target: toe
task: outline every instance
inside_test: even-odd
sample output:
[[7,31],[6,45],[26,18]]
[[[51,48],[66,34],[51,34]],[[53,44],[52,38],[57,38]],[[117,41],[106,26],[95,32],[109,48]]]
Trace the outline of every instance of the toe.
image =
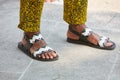
[[54,57],[58,56],[57,55],[54,51],[51,51],[51,55]]
[[49,56],[47,52],[44,54],[46,59],[49,59]]
[[114,44],[110,42],[106,44],[108,45],[106,46],[112,46]]
[[50,59],[54,59],[52,58],[54,57],[51,52],[49,53],[48,54]]
[[44,60],[45,59],[45,55],[43,54],[41,54],[41,56]]
[[41,58],[43,56],[40,55],[37,57]]
[[104,45],[107,47],[109,47],[113,45],[113,43],[112,42],[108,42]]

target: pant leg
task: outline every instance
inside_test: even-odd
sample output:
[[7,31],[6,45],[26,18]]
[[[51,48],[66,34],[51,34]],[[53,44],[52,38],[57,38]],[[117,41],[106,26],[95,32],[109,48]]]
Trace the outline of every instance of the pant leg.
[[87,8],[88,0],[64,0],[64,20],[69,24],[84,24],[86,22],[87,18]]
[[40,20],[43,6],[44,0],[20,0],[20,22],[18,26],[19,28],[26,32],[35,32],[40,30]]

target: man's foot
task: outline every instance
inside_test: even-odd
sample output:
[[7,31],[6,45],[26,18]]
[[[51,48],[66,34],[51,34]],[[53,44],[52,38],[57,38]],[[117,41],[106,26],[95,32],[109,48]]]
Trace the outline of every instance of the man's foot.
[[69,29],[67,33],[67,40],[68,42],[77,43],[81,43],[82,45],[82,43],[87,45],[88,44],[90,46],[103,49],[106,49],[110,50],[115,48],[115,43],[109,40],[109,38],[104,37],[100,36],[92,31],[91,29],[87,28],[85,24],[81,24],[83,25],[69,25]]
[[33,58],[41,61],[53,61],[58,59],[58,55],[56,53],[52,48],[48,47],[42,36],[39,32],[34,32],[36,33],[26,33],[24,34],[24,38],[22,40],[19,44],[18,47],[20,49],[28,55]]

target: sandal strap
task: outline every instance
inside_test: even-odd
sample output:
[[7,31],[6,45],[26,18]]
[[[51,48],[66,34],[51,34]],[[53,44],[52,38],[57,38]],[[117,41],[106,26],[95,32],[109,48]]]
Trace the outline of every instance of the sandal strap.
[[33,44],[36,42],[41,40],[44,41],[44,40],[41,34],[39,32],[38,34],[34,34],[31,40],[27,35],[24,34],[24,38],[28,43]]
[[24,35],[24,39],[28,42],[30,43],[29,40],[28,36],[25,34]]
[[69,26],[69,30],[73,33],[78,36],[80,36],[80,33],[74,30]]
[[28,36],[24,34],[24,39],[28,42],[24,45],[25,47],[25,48],[29,50],[30,49],[32,45],[29,41],[29,40]]
[[73,33],[79,36],[81,36],[82,35],[87,37],[88,36],[92,34],[94,32],[92,30],[87,27],[81,32],[83,33],[80,33],[74,30],[70,27],[69,26],[69,30]]
[[81,35],[82,33],[83,36],[87,36],[91,35],[93,31],[87,27],[82,31]]
[[87,38],[89,38],[87,37],[93,33],[93,31],[92,30],[86,27],[82,32],[83,33],[80,33],[74,30],[69,26],[69,30],[76,35],[80,37],[79,41],[80,40],[88,43],[89,42]]
[[104,36],[102,36],[99,38],[99,42],[98,43],[100,47],[105,47],[105,42],[106,44],[109,40],[110,39]]
[[34,34],[32,38],[33,39],[29,39],[30,43],[33,44],[37,41],[42,40],[44,40],[41,34],[40,33],[38,34]]
[[44,54],[44,53],[52,51],[53,49],[48,46],[45,46],[39,49],[33,53],[34,57],[37,57],[37,55]]
[[40,47],[43,47],[47,45],[42,36],[40,33],[37,33],[36,35],[35,33],[31,39],[25,34],[24,33],[24,38],[27,42],[25,46],[28,50],[33,46],[34,46],[34,43],[38,42],[36,41],[40,41],[40,43],[44,43],[43,42],[46,44]]

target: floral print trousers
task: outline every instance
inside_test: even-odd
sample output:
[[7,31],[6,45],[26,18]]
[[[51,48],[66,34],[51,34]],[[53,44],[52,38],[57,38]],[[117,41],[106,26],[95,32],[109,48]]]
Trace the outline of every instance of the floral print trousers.
[[[20,0],[20,22],[18,26],[21,29],[25,32],[35,32],[40,30],[40,20],[42,12],[44,1],[45,0]],[[64,0],[64,21],[65,21],[69,24],[84,24],[86,22],[87,16],[87,8],[88,0]]]

